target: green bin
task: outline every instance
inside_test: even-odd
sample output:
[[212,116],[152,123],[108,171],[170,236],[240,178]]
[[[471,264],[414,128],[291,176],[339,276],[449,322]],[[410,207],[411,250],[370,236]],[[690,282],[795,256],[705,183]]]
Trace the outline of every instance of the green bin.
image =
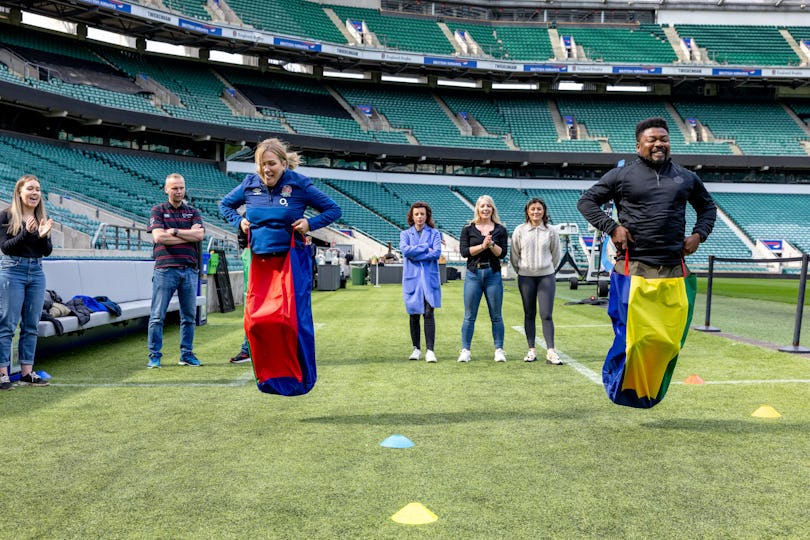
[[367,266],[353,266],[351,270],[351,281],[352,285],[365,285],[367,274]]

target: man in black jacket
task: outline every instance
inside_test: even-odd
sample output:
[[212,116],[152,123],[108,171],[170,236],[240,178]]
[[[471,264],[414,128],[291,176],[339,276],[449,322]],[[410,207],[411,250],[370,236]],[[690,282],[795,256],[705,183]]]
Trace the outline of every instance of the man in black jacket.
[[[593,226],[609,235],[618,252],[618,260],[625,259],[625,251],[629,249],[629,273],[651,278],[683,276],[685,266],[681,265],[684,256],[693,254],[712,231],[716,217],[716,207],[713,200],[696,174],[670,161],[669,127],[663,118],[649,118],[637,123],[636,134],[638,158],[625,166],[612,169],[582,195],[578,203],[578,209]],[[685,211],[687,202],[696,210],[697,219],[690,235],[685,237]],[[618,214],[618,223],[602,210],[601,205],[614,200]],[[617,264],[617,271],[624,273],[624,264]]]

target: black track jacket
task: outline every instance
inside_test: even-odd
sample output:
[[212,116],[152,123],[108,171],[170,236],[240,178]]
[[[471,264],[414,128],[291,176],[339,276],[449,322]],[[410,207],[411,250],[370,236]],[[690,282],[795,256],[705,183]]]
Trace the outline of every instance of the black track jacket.
[[[658,170],[640,157],[625,166],[612,169],[582,195],[577,206],[582,215],[596,228],[609,234],[620,224],[629,230],[635,242],[630,244],[630,259],[656,266],[675,266],[681,263],[686,220],[685,210],[687,201],[695,210],[698,217],[691,233],[699,233],[702,242],[711,232],[715,223],[717,210],[713,200],[700,179],[696,174],[668,160]],[[618,218],[618,223],[602,210],[600,206],[611,200],[615,202]],[[625,253],[620,252],[618,257],[623,258]]]

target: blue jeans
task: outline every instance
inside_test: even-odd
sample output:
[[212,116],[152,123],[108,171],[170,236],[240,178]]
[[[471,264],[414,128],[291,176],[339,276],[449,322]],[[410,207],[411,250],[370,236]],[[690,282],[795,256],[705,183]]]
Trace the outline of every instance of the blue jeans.
[[472,270],[468,269],[465,274],[464,283],[464,296],[465,314],[461,332],[462,342],[462,348],[470,349],[472,339],[479,306],[482,295],[486,298],[492,326],[492,332],[495,348],[503,348],[504,338],[504,324],[502,318],[503,287],[501,274],[488,268]]
[[20,331],[18,351],[21,365],[33,365],[38,333],[38,324],[42,312],[46,285],[41,259],[3,255],[0,258],[0,367],[9,367],[11,362],[11,344],[16,327],[20,323]]
[[148,326],[148,340],[149,358],[159,359],[162,357],[163,327],[167,309],[173,294],[177,292],[180,308],[180,358],[184,359],[193,356],[193,343],[196,314],[196,299],[198,280],[197,268],[185,267],[155,268],[153,279],[151,310]]

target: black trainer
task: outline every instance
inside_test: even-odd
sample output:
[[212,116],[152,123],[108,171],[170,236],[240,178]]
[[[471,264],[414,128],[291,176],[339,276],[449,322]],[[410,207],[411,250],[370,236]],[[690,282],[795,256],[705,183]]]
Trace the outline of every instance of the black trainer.
[[21,376],[19,381],[19,385],[24,386],[36,386],[40,387],[49,386],[50,383],[42,378],[34,372]]
[[0,390],[11,390],[13,389],[13,385],[8,375],[0,375]]
[[232,357],[228,363],[237,364],[243,363],[251,361],[251,356],[248,354],[240,351],[236,356]]

